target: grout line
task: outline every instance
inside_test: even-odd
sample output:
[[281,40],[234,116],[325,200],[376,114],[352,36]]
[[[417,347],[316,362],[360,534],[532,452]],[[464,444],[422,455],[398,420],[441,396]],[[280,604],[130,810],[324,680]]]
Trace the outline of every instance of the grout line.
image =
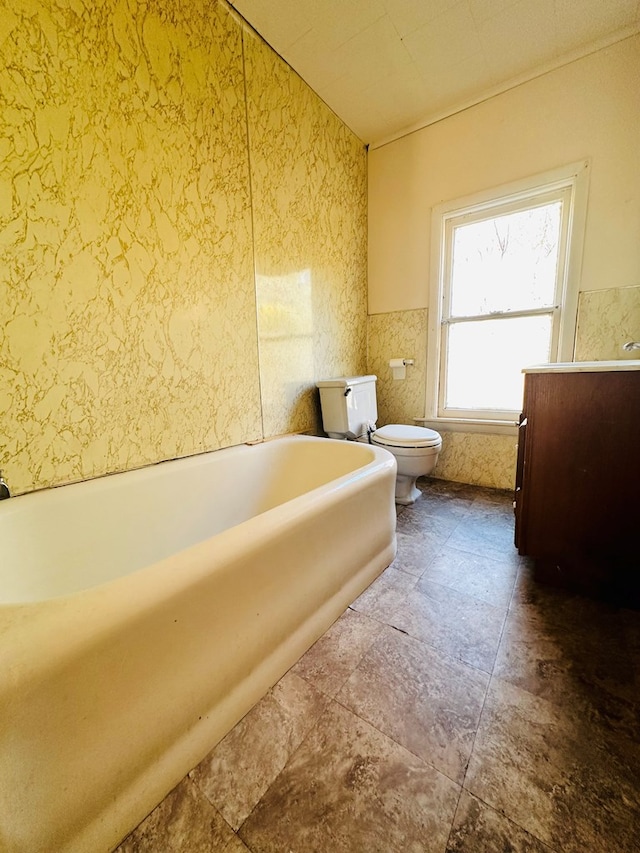
[[469,790],[464,786],[467,780],[468,770],[474,754],[478,734],[482,721],[486,705],[488,694],[493,682],[496,663],[505,632],[506,625],[509,614],[509,609],[512,601],[520,571],[520,567],[518,567],[508,603],[505,609],[502,625],[496,648],[496,652],[487,683],[481,709],[478,717],[478,721],[474,735],[462,782],[462,789]]
[[[383,621],[382,617],[373,616],[365,611],[354,611],[366,616],[370,619],[377,622],[382,626],[400,633],[407,636],[413,642],[418,643],[435,652],[445,660],[445,662],[450,662],[467,667],[491,679],[491,673],[445,650],[422,638],[410,633],[404,629],[397,626],[391,621]],[[401,602],[398,607],[402,606]]]
[[294,757],[306,742],[330,707],[331,703],[336,701],[318,688],[314,688],[327,700],[324,706],[314,721],[309,727],[298,744],[288,756],[284,764],[271,781],[260,797],[251,809],[235,832],[242,842],[248,847],[250,846],[240,834],[241,830],[276,782],[285,771]]
[[445,853],[449,850],[450,844],[452,837],[460,803],[461,798],[464,791],[463,783],[461,783],[459,792],[458,796],[453,814],[445,847]]
[[424,765],[450,781],[458,787],[462,792],[462,783],[454,779],[447,773],[443,770],[439,768],[422,756],[417,753],[408,746],[400,742],[387,732],[384,731],[375,724],[337,698],[332,700],[347,712],[375,731],[385,739],[391,742],[414,757]]
[[[485,808],[505,819],[510,824],[528,836],[534,839],[542,845],[548,853],[563,853],[555,847],[551,847],[534,833],[524,827],[512,818],[508,816],[505,812],[493,806],[481,797],[476,794],[471,792],[467,789],[463,788],[460,792],[464,791],[468,796],[472,797],[482,804]],[[451,839],[451,833],[449,834],[448,844]]]
[[488,694],[494,679],[498,677],[494,675],[497,657],[504,634],[508,612],[508,610],[505,614],[497,645],[496,654],[488,680],[482,705],[478,719],[478,723],[475,731],[467,765],[464,775],[462,785],[465,786],[469,765],[471,762],[475,748],[478,733],[486,705]]
[[[500,814],[500,812],[474,794],[466,785],[469,767],[474,756],[478,734],[481,726],[489,692],[495,677],[495,668],[498,655],[505,634],[505,630],[510,611],[511,603],[515,594],[517,583],[521,573],[522,567],[518,567],[510,598],[505,614],[497,646],[496,655],[488,681],[478,720],[461,785],[461,789],[477,799],[487,807]],[[505,814],[503,814],[504,818],[517,827],[537,839],[537,837],[530,833],[510,818]],[[447,843],[451,840],[451,834],[453,830],[453,823],[452,825]],[[552,848],[548,849],[552,853]]]

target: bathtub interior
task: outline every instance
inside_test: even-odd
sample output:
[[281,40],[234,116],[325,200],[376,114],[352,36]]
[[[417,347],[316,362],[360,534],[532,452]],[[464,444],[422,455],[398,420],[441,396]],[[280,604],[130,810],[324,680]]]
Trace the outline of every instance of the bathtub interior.
[[[41,603],[1,608],[4,647],[0,650],[0,763],[3,778],[11,780],[0,800],[0,848],[8,853],[76,853],[112,849],[231,728],[391,561],[395,552],[394,458],[379,449],[321,439],[300,439],[243,447],[104,479],[10,501],[2,522],[19,518],[15,508],[40,504],[39,512],[25,512],[24,529],[35,540],[40,540],[41,526],[51,523],[51,544],[63,554],[67,537],[76,540],[96,514],[103,530],[97,544],[87,532],[80,581],[85,588],[88,553],[107,573],[123,557],[127,538],[159,540],[174,555],[159,563],[141,551],[137,556],[152,565],[114,582],[93,588],[42,602],[42,589],[27,588]],[[208,538],[193,547],[175,531],[183,523],[190,527],[188,537]],[[51,553],[34,547],[33,559],[53,565]]]
[[356,472],[376,459],[370,447],[349,443],[300,437],[228,449],[11,499],[0,506],[3,546],[0,593],[0,603],[24,603],[66,595],[122,577],[179,552],[284,503]]

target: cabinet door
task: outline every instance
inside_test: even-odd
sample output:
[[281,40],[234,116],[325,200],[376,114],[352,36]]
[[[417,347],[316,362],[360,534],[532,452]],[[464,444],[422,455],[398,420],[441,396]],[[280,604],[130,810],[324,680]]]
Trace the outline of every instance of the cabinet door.
[[522,491],[526,551],[520,551],[538,558],[555,558],[565,554],[591,562],[616,560],[638,553],[640,510],[638,486],[640,479],[640,372],[615,372],[527,374],[525,386],[525,415],[527,419]]

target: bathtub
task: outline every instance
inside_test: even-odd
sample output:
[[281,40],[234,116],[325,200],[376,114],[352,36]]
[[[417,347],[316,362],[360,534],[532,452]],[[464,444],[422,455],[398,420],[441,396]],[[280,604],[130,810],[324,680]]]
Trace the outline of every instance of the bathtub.
[[0,502],[0,845],[2,853],[97,853],[111,850],[222,737],[285,672],[395,556],[395,459],[383,449],[355,443],[297,436],[250,446],[236,447]]

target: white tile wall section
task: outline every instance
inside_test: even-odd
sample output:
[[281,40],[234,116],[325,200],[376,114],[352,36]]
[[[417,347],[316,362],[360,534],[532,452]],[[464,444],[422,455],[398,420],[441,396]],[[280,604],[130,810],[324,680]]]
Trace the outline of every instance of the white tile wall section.
[[375,145],[434,121],[559,66],[640,31],[640,2],[634,0],[445,0],[245,0],[232,0],[232,4],[364,142]]

